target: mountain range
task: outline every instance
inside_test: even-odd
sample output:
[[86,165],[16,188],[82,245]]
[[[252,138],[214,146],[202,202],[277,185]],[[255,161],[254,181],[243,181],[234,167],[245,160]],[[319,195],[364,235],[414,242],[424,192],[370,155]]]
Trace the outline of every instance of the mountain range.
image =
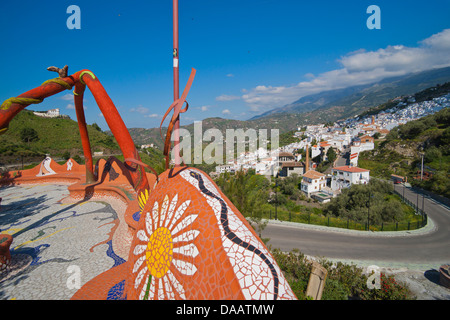
[[399,77],[388,78],[373,84],[354,86],[346,88],[326,91],[303,97],[291,103],[279,108],[273,109],[260,115],[254,117],[249,120],[254,120],[272,116],[281,113],[304,113],[319,110],[323,110],[339,106],[345,107],[345,115],[354,115],[369,108],[374,107],[398,96],[410,95],[430,87],[450,81],[450,67],[445,68],[430,70]]
[[[233,120],[216,117],[202,120],[203,131],[212,128],[216,128],[222,131],[224,135],[226,129],[250,128],[257,129],[279,129],[280,133],[291,131],[308,124],[313,124],[331,122],[359,115],[390,100],[398,97],[411,95],[439,84],[443,84],[450,81],[450,67],[435,69],[393,78],[388,78],[372,84],[354,86],[346,88],[326,91],[303,97],[282,107],[271,110],[248,120]],[[163,142],[159,133],[159,128],[146,129],[142,128],[129,128],[131,136],[137,145],[153,143],[162,148]],[[193,136],[193,123],[181,127],[188,130]]]

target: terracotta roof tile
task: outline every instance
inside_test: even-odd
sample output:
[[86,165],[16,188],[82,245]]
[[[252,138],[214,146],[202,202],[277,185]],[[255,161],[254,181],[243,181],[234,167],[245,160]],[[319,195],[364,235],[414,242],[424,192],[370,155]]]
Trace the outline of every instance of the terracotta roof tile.
[[312,179],[318,179],[325,176],[325,175],[321,173],[314,170],[310,170],[306,172],[303,176],[304,177]]
[[331,169],[333,170],[337,170],[341,171],[354,173],[361,172],[369,172],[370,170],[365,169],[357,167],[347,166],[340,166],[342,167],[336,167]]

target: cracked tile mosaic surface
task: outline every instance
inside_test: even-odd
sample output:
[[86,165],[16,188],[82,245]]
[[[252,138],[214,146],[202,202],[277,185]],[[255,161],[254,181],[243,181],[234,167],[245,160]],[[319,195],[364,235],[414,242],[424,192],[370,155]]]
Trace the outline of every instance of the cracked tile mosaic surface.
[[135,238],[132,244],[128,262],[129,271],[125,293],[128,299],[252,299],[259,300],[282,299],[297,299],[292,291],[272,256],[239,212],[226,198],[207,175],[197,169],[185,168],[163,173],[157,186],[145,201]]
[[69,278],[74,274],[69,272],[74,265],[79,271],[79,285],[82,286],[97,275],[111,268],[124,262],[124,257],[120,257],[113,249],[110,233],[114,225],[113,221],[117,219],[116,213],[109,204],[102,202],[88,202],[64,203],[60,201],[69,195],[67,185],[45,184],[47,185],[28,185],[4,187],[0,187],[0,195],[3,199],[0,208],[0,233],[13,235],[14,239],[11,248],[11,259],[10,272],[0,274],[0,299],[70,299],[78,288],[68,285]]

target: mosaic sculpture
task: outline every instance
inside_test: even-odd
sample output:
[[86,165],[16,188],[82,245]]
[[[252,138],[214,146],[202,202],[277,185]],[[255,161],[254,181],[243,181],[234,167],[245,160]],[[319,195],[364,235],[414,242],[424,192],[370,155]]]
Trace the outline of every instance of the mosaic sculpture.
[[[126,209],[119,218],[108,239],[117,255],[129,259],[118,259],[112,268],[87,282],[73,295],[72,299],[131,299],[152,300],[175,299],[253,299],[258,300],[297,299],[272,255],[243,216],[207,174],[197,169],[182,166],[177,147],[179,143],[178,131],[180,114],[188,110],[186,99],[196,73],[194,68],[180,98],[178,86],[178,61],[179,57],[178,38],[178,1],[174,0],[174,47],[173,51],[174,83],[174,101],[163,117],[161,127],[169,113],[173,112],[164,141],[164,154],[166,158],[166,171],[159,175],[152,168],[141,162],[133,141],[120,115],[97,77],[90,70],[83,70],[68,76],[68,65],[63,68],[49,67],[49,71],[57,72],[60,77],[46,81],[42,85],[19,96],[6,100],[0,107],[0,134],[5,132],[14,116],[29,105],[41,103],[45,98],[68,89],[73,90],[77,118],[86,165],[82,166],[70,159],[62,167],[48,157],[37,168],[16,172],[0,180],[3,184],[12,181],[19,183],[35,182],[70,181],[69,192],[73,200],[103,199],[107,194],[126,203]],[[83,96],[86,86],[90,89],[111,131],[120,147],[125,159],[123,163],[114,158],[99,161],[94,167],[83,107]],[[172,142],[174,140],[175,166],[169,167]],[[152,170],[146,173],[145,168]]]
[[[183,166],[169,167],[170,143],[175,121],[188,108],[181,109],[195,75],[193,71],[181,98],[175,101],[166,113],[174,111],[165,140],[166,171],[160,175],[145,172],[146,165],[142,163],[130,135],[121,118],[96,76],[90,71],[84,70],[67,77],[49,80],[39,87],[4,102],[0,108],[0,130],[4,132],[10,120],[29,104],[41,102],[45,97],[75,87],[74,97],[82,143],[86,161],[84,176],[85,181],[69,189],[74,197],[86,198],[90,185],[108,184],[122,180],[132,187],[128,192],[134,192],[133,206],[140,209],[132,215],[136,224],[129,227],[133,239],[126,246],[129,250],[127,261],[98,276],[87,283],[74,295],[73,299],[107,299],[112,297],[125,299],[295,299],[295,296],[271,254],[246,220],[207,174],[197,169]],[[125,157],[125,163],[109,161],[94,169],[83,110],[82,97],[86,85],[90,88],[101,110]],[[17,177],[24,179],[68,179],[68,175],[82,175],[82,171],[72,158],[61,167],[51,159],[47,158],[33,170],[22,171]],[[110,177],[105,179],[105,173]]]

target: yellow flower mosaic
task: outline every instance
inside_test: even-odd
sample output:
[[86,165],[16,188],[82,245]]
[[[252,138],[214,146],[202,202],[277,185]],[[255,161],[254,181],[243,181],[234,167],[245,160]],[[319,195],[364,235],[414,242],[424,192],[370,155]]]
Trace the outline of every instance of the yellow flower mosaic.
[[171,199],[166,195],[161,205],[155,201],[151,212],[145,212],[145,228],[138,230],[137,235],[139,242],[133,250],[133,254],[138,257],[134,264],[132,273],[136,275],[133,286],[140,292],[139,299],[174,299],[178,297],[185,299],[185,289],[173,271],[175,269],[182,275],[192,276],[198,271],[193,261],[199,252],[194,242],[200,232],[192,228],[192,224],[196,219],[198,215],[194,214],[184,214],[190,203],[190,199],[178,205],[178,194]]

